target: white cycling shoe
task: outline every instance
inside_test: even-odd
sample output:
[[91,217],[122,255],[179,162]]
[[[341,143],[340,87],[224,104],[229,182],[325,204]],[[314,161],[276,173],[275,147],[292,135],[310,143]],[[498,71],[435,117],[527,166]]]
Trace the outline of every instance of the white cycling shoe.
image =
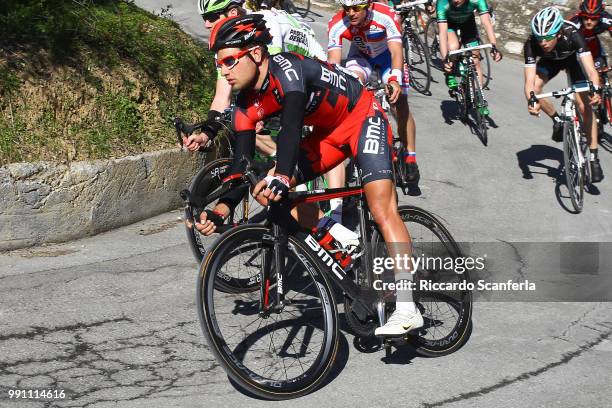
[[413,330],[423,327],[424,321],[418,308],[416,313],[412,313],[408,311],[398,310],[394,311],[384,326],[375,329],[375,336],[401,336]]

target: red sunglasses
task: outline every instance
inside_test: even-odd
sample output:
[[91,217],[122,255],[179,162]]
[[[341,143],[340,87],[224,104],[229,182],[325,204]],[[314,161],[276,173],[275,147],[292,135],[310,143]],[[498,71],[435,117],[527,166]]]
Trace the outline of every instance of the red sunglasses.
[[234,54],[225,57],[220,60],[216,60],[216,66],[219,70],[223,66],[227,67],[229,71],[234,68],[237,64],[241,58],[259,46],[255,46],[248,49],[242,50]]

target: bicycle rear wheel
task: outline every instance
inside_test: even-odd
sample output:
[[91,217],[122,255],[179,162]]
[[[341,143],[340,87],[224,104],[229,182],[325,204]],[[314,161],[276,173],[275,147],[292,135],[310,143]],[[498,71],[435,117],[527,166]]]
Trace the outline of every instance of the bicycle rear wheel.
[[403,37],[404,59],[409,69],[410,85],[421,94],[428,94],[431,81],[431,72],[429,52],[419,36],[412,31],[405,32]]
[[583,165],[580,165],[578,146],[576,144],[574,127],[571,122],[565,121],[563,131],[563,149],[565,172],[566,183],[572,204],[576,213],[581,212],[583,207],[585,170]]
[[281,6],[281,8],[285,11],[290,14],[299,14],[297,9],[295,5],[292,0],[280,0]]
[[[276,273],[269,271],[273,281],[265,285],[258,279],[259,291],[237,294],[218,291],[215,283],[217,275],[236,263],[251,270],[251,274],[261,274],[266,266],[274,268],[265,259],[272,256],[273,246],[270,229],[260,225],[243,225],[228,231],[220,237],[210,249],[201,265],[197,285],[197,309],[203,332],[217,360],[227,373],[239,386],[260,397],[277,400],[299,397],[315,389],[325,378],[333,364],[338,347],[338,318],[336,306],[329,283],[319,262],[302,242],[290,235],[287,256],[287,262],[281,285],[286,301],[285,307],[277,312],[261,313],[262,299],[266,302],[277,289]],[[249,259],[247,264],[240,258]]]
[[[470,290],[458,290],[454,291],[417,291],[413,293],[413,297],[423,316],[425,324],[417,333],[411,333],[407,339],[416,349],[417,353],[429,357],[442,356],[458,350],[468,339],[471,332],[472,297]],[[457,259],[463,256],[459,247],[449,232],[438,219],[426,211],[417,207],[407,205],[398,207],[398,211],[412,238],[412,256],[427,259]],[[415,276],[416,281],[425,280],[442,284],[447,283],[464,284],[470,281],[467,273],[458,274],[453,270],[446,270],[441,262],[432,262],[418,270]],[[376,232],[372,242],[382,242],[382,237]]]

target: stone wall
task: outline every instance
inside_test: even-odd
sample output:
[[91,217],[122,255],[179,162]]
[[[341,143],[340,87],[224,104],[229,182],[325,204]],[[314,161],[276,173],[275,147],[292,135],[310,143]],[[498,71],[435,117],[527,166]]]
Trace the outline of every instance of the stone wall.
[[68,165],[43,162],[33,163],[15,163],[0,168],[0,250],[7,250],[50,242],[60,242],[95,234],[135,222],[179,207],[181,203],[178,193],[187,186],[198,168],[198,156],[173,149],[107,161],[75,162]]

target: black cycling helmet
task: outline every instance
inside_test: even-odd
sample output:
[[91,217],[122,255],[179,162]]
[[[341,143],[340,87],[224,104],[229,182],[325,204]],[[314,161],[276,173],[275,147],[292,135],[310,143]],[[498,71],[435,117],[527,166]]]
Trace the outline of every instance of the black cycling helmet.
[[261,14],[252,14],[243,16],[226,18],[220,21],[215,25],[211,33],[209,44],[209,49],[215,52],[224,48],[245,48],[258,45],[266,45],[270,43],[272,38]]
[[592,16],[599,17],[604,10],[606,6],[603,4],[603,0],[584,0],[580,6],[581,15],[586,16]]

